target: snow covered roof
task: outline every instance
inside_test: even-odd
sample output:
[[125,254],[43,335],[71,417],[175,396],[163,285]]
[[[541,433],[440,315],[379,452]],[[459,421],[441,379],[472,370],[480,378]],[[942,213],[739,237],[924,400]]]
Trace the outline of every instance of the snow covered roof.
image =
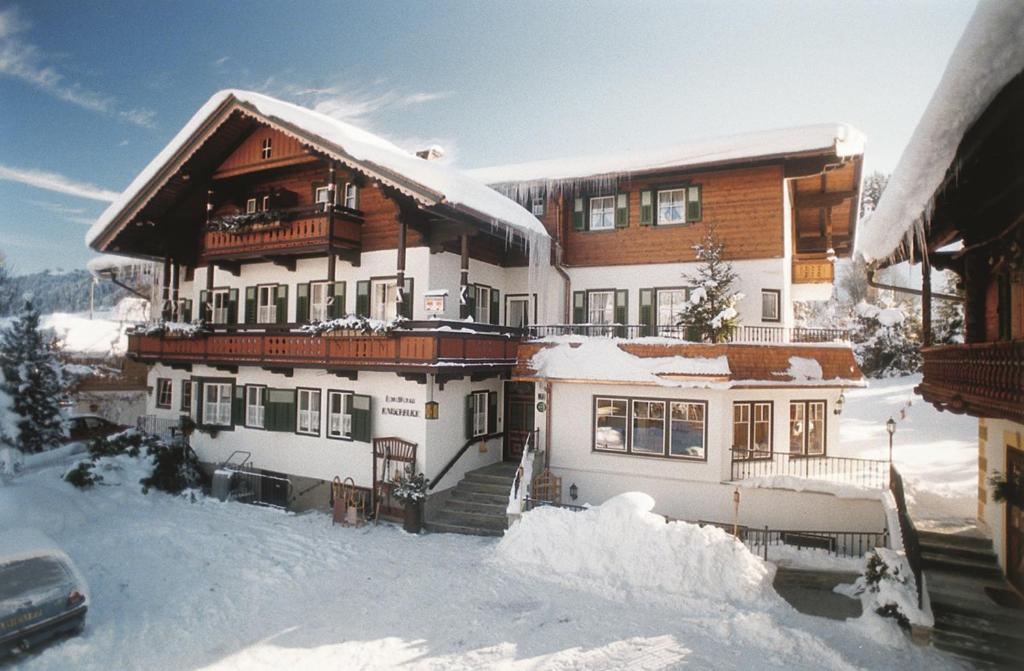
[[875,210],[862,226],[857,243],[857,251],[868,261],[885,259],[897,253],[902,245],[908,248],[924,237],[925,226],[931,214],[933,200],[956,156],[958,147],[966,132],[1008,82],[1024,70],[1024,4],[1016,0],[982,0],[978,5],[948,63],[944,74]]
[[126,269],[143,269],[149,271],[156,269],[156,263],[152,261],[148,261],[126,256],[111,254],[103,254],[87,260],[86,267],[93,276],[99,276],[104,273],[108,273],[112,271]]
[[716,138],[696,140],[680,145],[643,150],[633,150],[604,155],[548,160],[468,170],[469,175],[489,184],[532,181],[553,181],[578,179],[603,175],[645,172],[668,168],[706,165],[762,158],[785,156],[827,150],[841,158],[864,154],[865,135],[849,124],[833,123],[739,134]]
[[195,140],[208,130],[208,125],[226,110],[238,109],[399,190],[426,206],[447,205],[526,240],[549,237],[540,222],[524,208],[455,168],[419,157],[378,136],[327,115],[258,93],[231,89],[214,94],[166,146],[103,213],[86,234],[86,243],[92,245],[112,226],[134,217],[147,204],[139,200],[156,184],[162,172]]
[[850,348],[821,345],[771,345],[728,344],[716,345],[692,343],[665,338],[644,338],[629,340],[572,336],[553,336],[520,346],[516,375],[520,377],[578,381],[609,382],[678,387],[728,388],[735,387],[810,386],[842,387],[863,385],[863,375],[857,366]]

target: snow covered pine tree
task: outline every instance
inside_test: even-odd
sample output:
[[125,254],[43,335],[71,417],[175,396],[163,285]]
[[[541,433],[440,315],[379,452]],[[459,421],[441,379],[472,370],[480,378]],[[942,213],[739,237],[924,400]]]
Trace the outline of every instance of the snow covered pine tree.
[[56,353],[39,328],[39,314],[33,307],[30,299],[26,299],[24,309],[0,335],[0,365],[3,375],[5,391],[10,398],[17,431],[6,440],[25,453],[39,452],[60,445],[64,434],[60,413],[60,403],[65,393],[63,366]]
[[680,325],[689,326],[698,339],[706,342],[719,343],[727,341],[739,324],[738,313],[734,307],[745,296],[741,293],[733,292],[732,287],[737,278],[730,264],[723,260],[724,244],[718,239],[714,226],[709,224],[700,243],[693,246],[700,263],[695,273],[682,275],[691,288],[690,297],[679,316]]

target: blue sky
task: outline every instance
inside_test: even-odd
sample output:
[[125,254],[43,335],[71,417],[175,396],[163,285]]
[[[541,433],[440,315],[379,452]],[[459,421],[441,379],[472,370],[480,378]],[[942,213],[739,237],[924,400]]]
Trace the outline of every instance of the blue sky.
[[0,248],[16,273],[81,266],[92,255],[82,240],[88,225],[214,91],[228,87],[255,89],[336,114],[413,149],[435,142],[444,146],[455,166],[470,167],[654,146],[699,137],[828,121],[850,121],[868,134],[868,166],[891,172],[975,6],[973,1],[884,2],[517,2],[156,2],[0,2]]

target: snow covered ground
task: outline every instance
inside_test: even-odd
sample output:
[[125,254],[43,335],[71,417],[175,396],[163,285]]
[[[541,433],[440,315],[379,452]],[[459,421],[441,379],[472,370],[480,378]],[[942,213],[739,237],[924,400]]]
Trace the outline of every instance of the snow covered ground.
[[[80,492],[59,480],[63,465],[43,466],[0,488],[0,550],[5,529],[28,525],[49,534],[69,552],[89,582],[92,599],[85,635],[42,650],[19,663],[25,669],[225,669],[336,668],[669,669],[673,668],[760,669],[954,668],[934,651],[915,648],[890,622],[872,618],[839,623],[798,614],[772,592],[717,588],[670,599],[675,584],[699,584],[705,577],[648,583],[631,579],[629,556],[641,550],[633,543],[606,548],[608,563],[590,557],[587,570],[600,572],[603,565],[618,571],[619,596],[567,583],[526,561],[516,570],[511,566],[528,546],[513,545],[500,553],[496,540],[449,535],[413,536],[387,525],[357,529],[333,527],[324,513],[293,515],[241,504],[141,494],[133,482],[141,475],[131,461],[124,473],[105,473],[106,481],[128,483]],[[745,568],[758,561],[734,547],[722,557]],[[672,558],[647,555],[640,565],[674,565]],[[592,546],[563,542],[565,552],[592,552]],[[695,542],[708,533],[679,533],[675,537]],[[723,542],[717,537],[694,546],[694,552]],[[679,566],[699,566],[692,558]]]
[[976,512],[977,490],[977,418],[938,411],[913,393],[913,389],[921,380],[919,375],[871,381],[868,388],[847,391],[840,429],[840,446],[836,456],[888,459],[888,436],[884,425],[891,415],[897,422],[893,452],[894,461],[904,478],[910,511],[918,527],[953,529],[972,526]]

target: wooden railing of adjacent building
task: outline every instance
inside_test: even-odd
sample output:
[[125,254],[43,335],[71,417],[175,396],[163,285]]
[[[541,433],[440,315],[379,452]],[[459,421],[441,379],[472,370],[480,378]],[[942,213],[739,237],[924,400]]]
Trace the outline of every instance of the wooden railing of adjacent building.
[[825,259],[806,260],[800,259],[793,259],[792,276],[793,283],[832,283],[834,279],[834,264]]
[[939,346],[922,349],[923,361],[923,380],[916,390],[926,400],[943,408],[976,416],[998,418],[1024,423],[1024,339],[1004,341]]
[[217,230],[204,231],[202,239],[201,261],[223,258],[244,258],[269,254],[282,254],[312,251],[326,251],[329,242],[338,247],[357,249],[361,246],[361,227],[362,217],[356,211],[338,207],[334,211],[333,237],[328,235],[329,213],[321,207],[304,207],[280,211],[280,219],[235,231]]
[[131,334],[128,338],[128,354],[139,361],[175,364],[203,364],[229,366],[250,365],[265,367],[292,368],[296,367],[351,370],[366,369],[424,371],[451,364],[463,367],[468,374],[475,368],[515,365],[520,331],[514,330],[469,333],[437,329],[438,322],[407,322],[403,328],[379,335],[343,332],[314,336],[300,331],[298,325],[243,325],[214,328],[213,333],[193,338],[158,335]]

